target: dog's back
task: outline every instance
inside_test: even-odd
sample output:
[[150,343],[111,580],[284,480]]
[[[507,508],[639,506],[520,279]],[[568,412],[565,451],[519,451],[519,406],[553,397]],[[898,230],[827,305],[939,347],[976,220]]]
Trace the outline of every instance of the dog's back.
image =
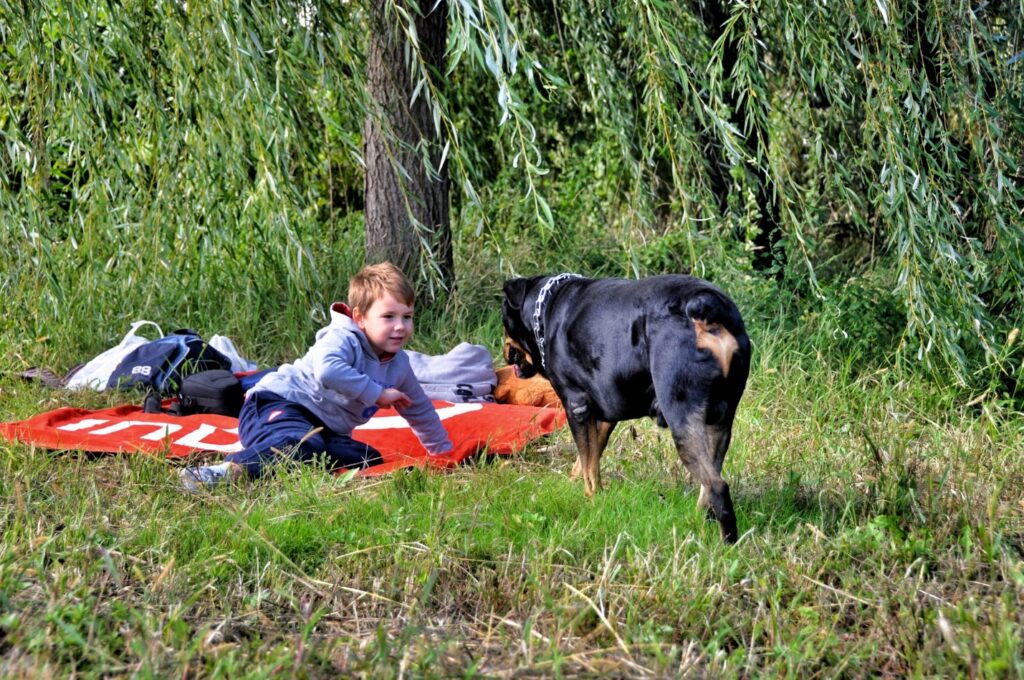
[[666,275],[637,280],[615,279],[582,280],[565,283],[565,297],[571,304],[559,304],[548,324],[553,333],[549,341],[554,355],[572,357],[571,361],[555,361],[549,369],[553,383],[577,387],[588,392],[594,415],[605,420],[625,420],[658,413],[658,402],[665,403],[669,395],[656,395],[655,375],[670,376],[673,386],[706,389],[714,394],[716,406],[707,413],[716,420],[736,406],[743,391],[749,369],[750,345],[740,313],[728,296],[706,281],[683,275]]

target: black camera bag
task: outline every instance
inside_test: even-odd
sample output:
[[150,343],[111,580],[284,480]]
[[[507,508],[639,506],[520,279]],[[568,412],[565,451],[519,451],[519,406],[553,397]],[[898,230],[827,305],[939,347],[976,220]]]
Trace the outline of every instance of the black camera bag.
[[239,415],[244,399],[244,392],[240,381],[231,371],[219,369],[211,369],[187,375],[182,381],[177,407],[180,415],[199,413],[219,414],[235,417]]

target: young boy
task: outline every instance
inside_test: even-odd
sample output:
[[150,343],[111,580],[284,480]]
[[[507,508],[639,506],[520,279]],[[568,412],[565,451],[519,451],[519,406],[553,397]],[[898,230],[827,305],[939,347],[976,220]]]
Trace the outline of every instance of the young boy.
[[350,282],[348,304],[337,302],[331,306],[331,323],[317,332],[315,344],[293,364],[285,364],[263,377],[248,393],[239,417],[239,438],[245,449],[229,455],[222,464],[181,469],[180,476],[189,492],[211,487],[227,479],[262,476],[283,454],[302,463],[324,457],[329,469],[362,468],[381,461],[378,451],[351,438],[352,429],[366,422],[379,408],[394,407],[406,419],[430,455],[448,452],[453,446],[432,405],[409,366],[408,356],[401,350],[412,335],[415,292],[404,274],[389,262],[364,267]]

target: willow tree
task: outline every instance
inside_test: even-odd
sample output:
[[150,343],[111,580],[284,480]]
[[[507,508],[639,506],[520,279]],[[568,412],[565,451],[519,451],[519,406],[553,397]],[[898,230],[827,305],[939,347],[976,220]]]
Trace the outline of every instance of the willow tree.
[[[634,274],[680,269],[724,275],[737,264],[741,275],[777,265],[777,287],[805,309],[801,333],[820,323],[822,348],[836,356],[856,347],[966,386],[999,372],[1012,384],[1024,374],[1018,337],[1024,303],[1024,108],[1024,8],[1018,0],[973,4],[960,0],[908,4],[879,0],[852,0],[838,4],[759,0],[750,3],[571,0],[554,5],[524,0],[510,4],[525,44],[523,61],[538,60],[564,76],[567,84],[530,110],[540,129],[559,129],[541,142],[554,148],[545,159],[559,164],[540,187],[556,198],[555,221],[563,231],[587,223],[574,242],[590,270],[598,268],[592,242]],[[588,176],[576,165],[571,182],[563,181],[567,158],[601,168]],[[579,204],[599,215],[591,222]]]
[[[369,262],[390,260],[418,281],[436,282],[449,289],[455,282],[449,209],[449,178],[444,156],[444,135],[433,94],[444,87],[438,75],[444,72],[448,20],[446,0],[426,3],[400,1],[368,3],[369,31],[367,55],[368,112],[364,128],[366,254]],[[424,277],[423,267],[434,267],[435,278]],[[429,78],[434,87],[423,86]]]
[[[552,227],[550,207],[535,183],[544,170],[536,133],[515,82],[523,75],[533,84],[536,76],[557,81],[536,62],[519,65],[518,54],[527,50],[502,2],[473,3],[442,0],[387,0],[368,3],[364,142],[366,251],[368,260],[391,259],[431,292],[454,286],[453,244],[450,214],[451,197],[463,204],[481,205],[474,184],[482,178],[469,159],[480,147],[473,139],[464,144],[457,124],[461,113],[448,95],[449,81],[460,68],[478,68],[489,75],[490,85],[476,95],[496,101],[501,115],[495,122],[504,143],[514,150],[513,164],[520,169],[526,200],[541,227]],[[460,195],[450,197],[451,172],[455,173]],[[481,109],[490,108],[488,102],[480,101]]]
[[303,332],[365,256],[399,260],[422,283],[450,286],[453,259],[473,260],[504,272],[564,268],[600,276],[689,271],[729,284],[755,305],[790,299],[799,332],[814,333],[822,350],[841,357],[861,348],[967,385],[996,369],[1021,375],[1021,343],[1012,344],[1024,302],[1024,108],[1024,14],[1020,0],[894,3],[889,0],[846,0],[842,2],[603,0],[397,0],[197,3],[58,0],[49,3],[0,1],[0,220],[0,250],[47,265],[45,278],[0,271],[13,317],[72,330],[98,321],[121,327],[125,300],[135,296],[185,315],[200,297],[248,310],[240,335],[278,336],[261,319]]

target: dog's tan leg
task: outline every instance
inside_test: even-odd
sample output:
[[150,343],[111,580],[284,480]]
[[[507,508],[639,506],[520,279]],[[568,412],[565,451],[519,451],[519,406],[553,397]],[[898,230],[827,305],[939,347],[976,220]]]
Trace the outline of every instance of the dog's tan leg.
[[[713,463],[716,473],[720,476],[725,457],[731,440],[731,426],[710,425],[705,428],[705,433],[709,450],[713,452]],[[700,492],[697,504],[699,508],[710,510],[710,491],[706,485],[701,484]]]
[[588,424],[578,422],[572,418],[569,418],[569,424],[577,450],[577,458],[570,476],[573,480],[582,472],[584,476],[584,487],[585,493],[588,497],[592,494],[589,485],[589,480],[586,475],[586,471],[588,468],[591,448],[590,444]]
[[699,509],[710,511],[710,496],[708,487],[701,483],[697,505]]
[[609,439],[611,433],[616,424],[604,421],[595,420],[590,423],[592,447],[592,454],[590,458],[590,469],[584,472],[590,476],[592,493],[600,491],[602,487],[600,476],[600,461]]
[[572,476],[582,473],[584,482],[584,491],[586,496],[590,497],[601,489],[600,472],[600,460],[615,424],[597,420],[588,420],[583,423],[577,423],[569,422],[579,453],[576,464],[574,466]]
[[677,433],[674,429],[673,434],[679,456],[684,465],[701,485],[701,490],[697,505],[710,509],[718,520],[723,538],[730,543],[737,541],[738,535],[731,497],[728,486],[720,475],[721,467],[728,444],[728,438],[709,432],[704,423],[703,412],[691,413],[685,424]]

